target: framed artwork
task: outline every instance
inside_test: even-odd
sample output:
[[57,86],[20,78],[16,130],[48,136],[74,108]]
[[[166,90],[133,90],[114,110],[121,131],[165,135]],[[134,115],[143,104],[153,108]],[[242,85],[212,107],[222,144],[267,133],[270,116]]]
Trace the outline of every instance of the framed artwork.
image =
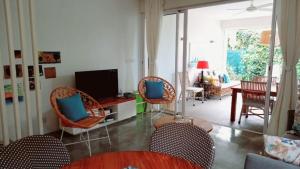
[[15,50],[14,53],[16,59],[20,59],[21,57],[21,50]]
[[[28,68],[28,76],[30,77],[34,77],[34,66],[33,65],[29,65]],[[42,76],[43,76],[43,69],[42,65],[39,65],[39,75]]]
[[61,57],[60,52],[56,51],[53,52],[49,51],[40,51],[38,57],[40,58],[38,58],[39,60],[39,64],[50,64],[61,63]]
[[8,65],[4,65],[4,79],[10,79],[11,75],[10,70],[10,66]]
[[54,67],[45,67],[44,70],[45,78],[47,79],[52,78],[56,78],[56,68]]
[[[6,84],[8,85],[4,85],[5,99],[6,103],[9,104],[13,102],[13,89],[11,84]],[[23,83],[19,83],[17,84],[18,92],[18,101],[23,101],[24,97],[23,87]]]
[[35,90],[35,79],[33,78],[29,78],[29,89],[31,90]]
[[21,64],[17,64],[16,67],[16,76],[19,77],[23,77],[22,65]]
[[43,69],[42,65],[39,65],[39,75],[42,76],[43,76]]
[[[16,77],[18,78],[23,77],[23,71],[22,66],[21,64],[17,64],[16,66],[15,64],[16,72]],[[10,66],[8,65],[4,65],[4,79],[10,79],[11,77]]]
[[30,77],[34,77],[34,66],[33,65],[29,65],[28,68],[28,76]]

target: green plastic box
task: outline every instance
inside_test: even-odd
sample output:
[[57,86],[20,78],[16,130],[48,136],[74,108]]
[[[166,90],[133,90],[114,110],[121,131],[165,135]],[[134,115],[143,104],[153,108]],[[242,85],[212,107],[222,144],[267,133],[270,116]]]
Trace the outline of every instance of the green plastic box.
[[137,114],[142,113],[145,111],[146,106],[146,102],[144,102],[143,98],[140,96],[138,92],[135,92],[136,106],[136,110]]

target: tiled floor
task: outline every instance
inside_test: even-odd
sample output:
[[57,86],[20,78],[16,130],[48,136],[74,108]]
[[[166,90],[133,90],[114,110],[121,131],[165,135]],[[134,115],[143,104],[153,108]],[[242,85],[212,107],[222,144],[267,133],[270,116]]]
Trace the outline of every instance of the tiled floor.
[[[263,139],[262,135],[244,131],[242,131],[225,127],[214,125],[214,130],[210,133],[213,138],[215,142],[216,148],[216,153],[214,165],[214,169],[242,169],[244,164],[245,156],[248,152],[260,153],[263,149]],[[132,118],[122,122],[109,126],[109,131],[111,138],[112,142],[112,146],[109,145],[107,140],[97,141],[92,142],[92,153],[95,154],[110,151],[140,150],[148,150],[149,141],[152,133],[154,129],[151,125],[150,121],[149,114],[142,116],[140,115],[135,118]],[[82,144],[72,145],[67,147],[70,152],[72,161],[78,160],[88,156],[88,150],[86,144]],[[105,129],[97,130],[91,132],[91,136],[96,136],[100,134],[105,135]],[[72,140],[80,138],[65,134],[64,142],[72,141]],[[59,138],[59,132],[52,134]]]

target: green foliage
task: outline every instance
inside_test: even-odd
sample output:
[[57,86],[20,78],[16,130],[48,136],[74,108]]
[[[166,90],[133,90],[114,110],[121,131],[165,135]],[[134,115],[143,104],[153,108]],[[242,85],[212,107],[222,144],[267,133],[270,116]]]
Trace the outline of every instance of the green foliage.
[[242,78],[234,72],[232,68],[233,67],[228,66],[227,65],[226,70],[231,80],[239,80]]
[[[266,73],[266,68],[268,64],[269,60],[269,46],[262,45],[260,42],[260,35],[257,33],[252,31],[246,30],[241,30],[236,33],[236,40],[237,42],[235,46],[231,46],[229,45],[231,49],[236,50],[240,50],[244,51],[242,57],[241,55],[243,66],[243,72],[241,76],[241,79],[246,80],[251,80],[256,76],[264,76]],[[278,64],[282,63],[281,52],[280,48],[276,46],[275,50],[274,59],[274,63]]]

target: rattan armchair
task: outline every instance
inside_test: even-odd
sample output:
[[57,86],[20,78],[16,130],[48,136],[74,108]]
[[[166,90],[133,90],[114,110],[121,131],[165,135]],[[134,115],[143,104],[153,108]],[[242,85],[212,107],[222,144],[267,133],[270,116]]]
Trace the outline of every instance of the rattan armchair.
[[[87,94],[81,91],[74,88],[68,87],[59,87],[55,89],[51,92],[50,98],[50,102],[54,111],[58,118],[60,122],[62,129],[60,140],[62,141],[63,136],[65,127],[76,128],[78,128],[87,133],[87,139],[82,140],[81,138],[79,142],[70,143],[66,144],[64,145],[69,145],[78,143],[87,142],[88,143],[89,153],[91,155],[90,139],[89,134],[89,130],[93,127],[102,122],[104,122],[105,118],[105,114],[103,109],[101,105],[93,98]],[[57,103],[57,99],[69,97],[74,95],[76,94],[79,93],[81,97],[81,99],[87,112],[91,114],[87,118],[74,122],[67,118],[61,111]],[[104,125],[106,132],[107,136],[98,138],[92,140],[97,140],[107,138],[109,142],[110,145],[111,143],[109,133],[106,125]],[[81,134],[80,138],[84,137]]]
[[[139,93],[142,98],[148,103],[153,104],[168,104],[174,101],[175,97],[175,90],[173,86],[167,81],[162,78],[153,76],[148,76],[139,81],[138,88]],[[163,97],[162,99],[150,99],[145,96],[146,90],[145,81],[162,81],[164,86],[164,90]]]
[[[173,102],[176,96],[174,87],[167,81],[162,78],[153,76],[147,76],[149,77],[144,77],[143,79],[139,81],[138,88],[139,93],[140,95],[145,101],[151,105],[151,120],[153,117],[152,118],[153,105],[158,104],[158,105],[163,104],[169,104]],[[163,98],[159,99],[151,99],[146,97],[146,88],[145,81],[162,81],[163,83],[164,90],[163,93]]]

